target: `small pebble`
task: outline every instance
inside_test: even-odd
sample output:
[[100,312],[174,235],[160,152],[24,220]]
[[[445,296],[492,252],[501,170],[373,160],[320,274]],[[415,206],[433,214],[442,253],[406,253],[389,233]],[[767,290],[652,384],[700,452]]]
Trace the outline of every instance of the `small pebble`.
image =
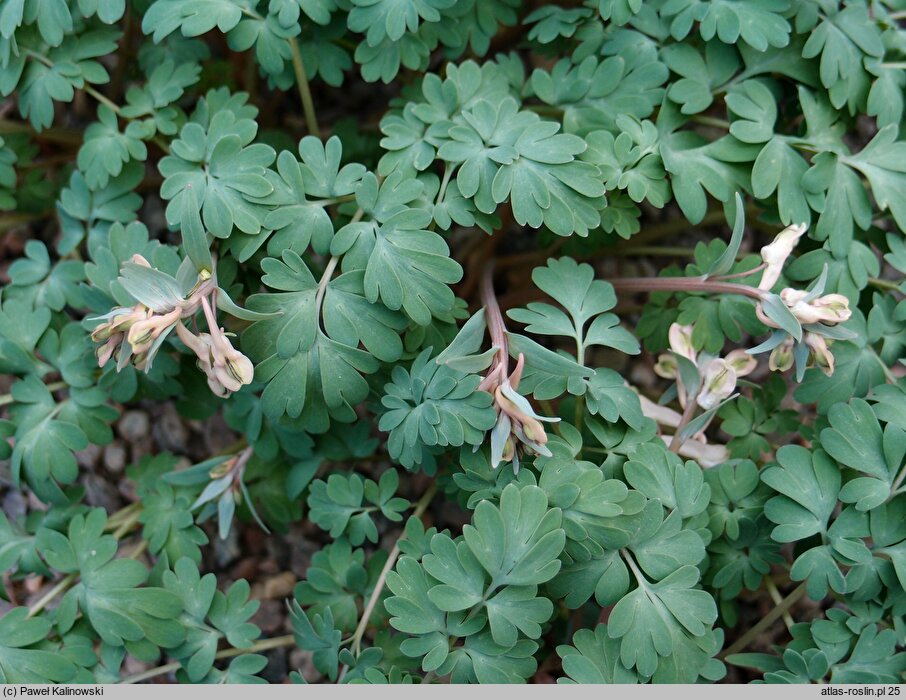
[[84,469],[91,469],[95,467],[102,453],[103,448],[91,442],[85,449],[75,452],[74,455],[79,466]]
[[152,431],[155,440],[161,449],[181,454],[186,452],[189,433],[175,407],[171,404],[166,404],[163,409],[160,416],[155,420]]
[[258,610],[252,619],[253,623],[257,625],[265,634],[272,635],[276,632],[281,629],[284,618],[285,607],[282,601],[274,600],[263,600]]
[[6,514],[10,520],[16,520],[26,515],[27,509],[27,502],[22,492],[17,489],[11,489],[4,494],[2,504],[2,512]]
[[128,442],[136,442],[141,440],[148,435],[150,427],[150,421],[148,416],[145,412],[136,410],[131,410],[124,413],[117,425],[117,430],[120,436]]
[[313,683],[317,682],[323,678],[322,674],[315,668],[312,659],[312,652],[304,651],[300,649],[293,649],[289,655],[289,667],[293,670],[299,671],[308,683]]
[[287,652],[279,649],[267,654],[268,664],[262,671],[260,675],[271,683],[279,683],[284,682],[288,674],[287,661]]
[[104,447],[103,460],[103,466],[112,474],[120,474],[125,469],[127,458],[127,452],[124,445],[120,441],[116,441]]
[[288,597],[292,592],[297,579],[294,574],[290,572],[284,572],[264,580],[262,588],[262,597],[266,599],[280,599]]
[[82,482],[85,488],[85,501],[87,505],[94,507],[103,507],[109,514],[114,512],[120,507],[120,499],[118,491],[115,484],[110,480],[95,473],[88,473],[83,476]]
[[203,424],[202,431],[204,438],[204,442],[207,449],[208,453],[213,454],[221,453],[226,451],[237,442],[237,435],[228,427],[221,413],[216,413]]
[[289,548],[289,565],[292,572],[299,578],[306,578],[311,561],[312,555],[319,550],[318,543],[309,538],[306,538],[298,524],[293,524],[290,531],[289,540],[294,544]]

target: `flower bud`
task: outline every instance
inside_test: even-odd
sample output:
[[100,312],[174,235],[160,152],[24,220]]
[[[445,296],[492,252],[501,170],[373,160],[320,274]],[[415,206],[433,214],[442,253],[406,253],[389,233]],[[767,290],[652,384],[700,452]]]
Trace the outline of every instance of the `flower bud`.
[[801,324],[811,324],[819,322],[822,316],[821,311],[804,299],[808,296],[808,291],[789,288],[785,288],[780,294],[781,299]]
[[180,314],[179,309],[175,309],[163,315],[155,314],[149,310],[147,317],[131,325],[127,335],[127,339],[136,355],[147,352],[159,336],[179,321]]
[[793,352],[794,342],[791,337],[787,337],[782,343],[773,349],[769,357],[769,370],[784,372],[788,370],[793,366],[794,360],[794,356]]
[[515,456],[516,450],[516,444],[512,437],[510,436],[506,438],[503,448],[501,461],[508,462],[512,462]]
[[542,445],[547,443],[548,437],[542,424],[533,418],[529,418],[522,423],[523,431],[528,440]]
[[697,354],[692,343],[692,339],[693,325],[681,325],[677,323],[672,323],[668,332],[668,337],[671,350],[695,362]]
[[131,326],[128,332],[127,339],[133,351],[136,355],[146,351],[152,344],[154,339],[159,333],[159,317],[152,317],[137,322]]
[[770,245],[761,248],[761,255],[766,266],[759,285],[759,289],[770,290],[778,280],[785,262],[807,228],[805,223],[789,226],[777,235]]
[[111,323],[108,322],[100,325],[93,329],[91,333],[91,340],[96,343],[105,341],[115,333]]
[[849,307],[849,302],[848,298],[840,294],[829,294],[818,298],[812,302],[812,306],[816,308],[822,316],[820,320],[828,324],[834,324],[844,322],[850,318],[852,313]]
[[827,294],[810,302],[804,301],[808,295],[807,291],[788,288],[782,291],[780,295],[783,301],[802,324],[812,324],[821,322],[832,325],[846,321],[851,317],[848,298],[840,294]]
[[804,341],[811,351],[816,366],[828,376],[833,375],[835,358],[828,348],[826,341],[824,337],[815,333],[806,333]]
[[675,379],[678,374],[678,362],[674,356],[668,353],[663,353],[658,358],[658,360],[654,367],[654,372],[659,376],[666,379]]
[[736,386],[736,374],[733,368],[725,359],[715,358],[706,364],[703,372],[702,383],[702,388],[696,400],[699,406],[707,410],[716,406],[723,400],[732,394]]
[[115,334],[129,330],[134,323],[149,318],[152,312],[141,304],[131,307],[117,307],[107,314],[90,320],[108,319],[106,323],[97,326],[91,333],[91,337],[94,342],[101,342]]
[[726,355],[725,360],[733,369],[737,378],[746,376],[752,373],[757,366],[757,359],[744,350],[738,349],[732,351]]
[[219,338],[213,338],[212,354],[214,374],[219,382],[230,392],[238,391],[242,386],[251,383],[254,375],[254,366],[248,358],[232,346],[221,329]]
[[145,371],[148,366],[148,364],[150,357],[149,353],[146,351],[141,353],[133,355],[132,359],[132,363],[135,369],[139,371]]
[[98,362],[98,367],[103,368],[111,358],[116,350],[120,345],[124,337],[122,333],[118,333],[110,336],[105,343],[96,349],[96,355]]
[[505,412],[499,411],[496,422],[490,433],[490,449],[491,467],[496,469],[501,461],[511,461],[515,447],[511,438],[511,431],[512,425],[508,416]]

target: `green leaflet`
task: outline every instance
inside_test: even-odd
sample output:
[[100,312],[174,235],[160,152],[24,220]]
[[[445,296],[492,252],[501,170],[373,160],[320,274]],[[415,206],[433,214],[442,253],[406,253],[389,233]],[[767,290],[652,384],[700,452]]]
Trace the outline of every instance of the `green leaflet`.
[[118,544],[112,536],[102,534],[107,519],[102,509],[94,509],[87,516],[77,515],[70,523],[67,535],[51,530],[42,530],[39,535],[39,548],[46,560],[57,570],[68,573],[77,571],[81,581],[65,595],[56,614],[56,624],[64,632],[73,626],[77,612],[81,611],[91,622],[103,640],[112,645],[146,642],[156,646],[171,647],[178,645],[185,637],[185,629],[174,620],[184,609],[177,596],[161,588],[151,587],[137,588],[146,580],[148,573],[143,565],[131,559],[113,559]]
[[[267,413],[272,416],[286,414],[294,418],[304,414],[307,424],[325,430],[330,417],[348,422],[354,418],[352,407],[367,396],[367,386],[360,373],[372,373],[378,369],[378,359],[355,346],[361,341],[375,354],[388,360],[399,355],[400,343],[394,329],[399,328],[397,315],[383,307],[370,304],[364,297],[361,272],[351,272],[328,284],[319,308],[317,304],[318,284],[298,254],[286,250],[282,261],[268,259],[264,264],[267,271],[265,283],[281,292],[256,295],[249,299],[249,308],[261,312],[283,312],[279,318],[255,322],[243,335],[243,346],[260,363],[257,370],[262,380],[270,383],[262,396]],[[332,321],[322,330],[320,319],[322,308],[337,308]],[[279,376],[305,378],[299,386]],[[372,323],[363,323],[362,311],[367,314]],[[325,403],[316,402],[311,396],[321,397]]]
[[4,684],[29,683],[68,682],[76,676],[77,669],[70,659],[64,657],[54,651],[32,647],[43,641],[52,628],[51,621],[42,617],[27,619],[28,608],[18,607],[7,612],[0,621],[0,679]]
[[[554,576],[560,565],[557,557],[564,545],[564,533],[559,527],[560,509],[548,509],[545,493],[534,486],[518,487],[512,484],[503,491],[499,508],[487,502],[482,502],[476,510],[472,525],[465,528],[463,537],[456,541],[443,534],[435,534],[421,565],[412,557],[403,557],[388,578],[388,586],[395,595],[386,602],[394,628],[420,636],[405,643],[402,649],[408,655],[422,657],[422,669],[476,677],[487,682],[524,674],[519,664],[510,669],[507,657],[521,658],[527,641],[519,635],[536,638],[541,634],[540,624],[549,618],[553,610],[549,602],[537,595],[537,586]],[[463,650],[450,650],[446,637],[450,635],[469,637]],[[498,658],[496,676],[484,668],[485,656]],[[477,635],[487,624],[490,632]]]
[[420,463],[424,448],[458,446],[465,444],[477,446],[483,442],[486,431],[492,429],[497,415],[491,406],[492,398],[489,393],[476,391],[480,380],[476,375],[468,375],[438,364],[431,359],[431,347],[419,354],[408,373],[401,367],[395,368],[392,374],[393,382],[387,384],[381,402],[386,409],[379,422],[380,429],[389,432],[388,447],[391,455],[409,469]]
[[259,628],[247,620],[258,610],[258,601],[248,601],[249,587],[245,580],[235,582],[225,594],[216,590],[216,579],[211,573],[201,577],[196,567],[190,560],[184,558],[176,561],[173,570],[163,572],[164,588],[179,597],[183,604],[185,615],[182,619],[188,628],[185,641],[170,653],[180,659],[190,680],[195,683],[205,677],[212,668],[219,641],[224,636],[233,647],[248,648],[260,634]]
[[215,237],[226,238],[235,226],[244,233],[258,234],[261,228],[265,211],[247,198],[267,196],[274,189],[264,176],[275,155],[273,149],[263,144],[250,144],[258,128],[251,119],[237,120],[231,112],[218,112],[207,128],[195,122],[186,125],[173,145],[173,154],[162,159],[160,166],[165,181],[160,194],[168,200],[167,215],[169,222],[185,228],[203,224]]
[[906,453],[906,433],[896,425],[888,424],[883,431],[869,405],[864,400],[854,399],[847,405],[836,403],[829,412],[828,419],[832,427],[821,431],[822,445],[832,457],[842,464],[866,475],[847,482],[840,493],[840,500],[849,503],[855,502],[858,510],[869,510],[882,504],[896,494],[891,490],[897,480],[903,458]]
[[577,358],[582,362],[587,347],[597,345],[613,347],[629,354],[639,353],[638,343],[627,331],[619,327],[616,315],[603,313],[616,305],[616,297],[610,284],[604,281],[594,279],[594,270],[588,265],[577,265],[570,257],[557,260],[549,259],[547,267],[536,267],[532,274],[533,280],[538,287],[562,305],[567,313],[548,304],[536,302],[530,303],[527,309],[512,310],[507,313],[509,317],[526,325],[526,331],[548,335],[562,335],[574,338],[577,349]]
[[347,533],[351,545],[358,546],[366,539],[376,543],[378,535],[371,513],[377,510],[390,521],[402,520],[400,513],[409,506],[409,501],[395,496],[399,480],[397,472],[391,469],[383,474],[378,482],[362,479],[353,473],[347,477],[339,474],[332,474],[327,481],[317,480],[311,484],[308,501],[310,518],[335,538]]

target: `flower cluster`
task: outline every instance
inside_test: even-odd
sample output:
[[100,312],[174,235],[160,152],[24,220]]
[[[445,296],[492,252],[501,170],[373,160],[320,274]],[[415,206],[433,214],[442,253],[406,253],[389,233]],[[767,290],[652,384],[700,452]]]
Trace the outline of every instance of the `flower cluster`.
[[[190,290],[184,294],[175,293],[176,280],[153,268],[143,256],[134,255],[130,264],[147,270],[152,281],[163,279],[163,284],[146,283],[148,292],[133,295],[145,298],[148,303],[140,301],[131,307],[116,307],[105,315],[91,319],[104,321],[93,330],[91,338],[101,344],[96,351],[99,366],[103,367],[110,359],[115,357],[118,371],[131,363],[137,370],[150,371],[154,358],[166,339],[174,330],[181,341],[197,355],[199,368],[206,374],[209,388],[216,396],[225,397],[252,381],[254,368],[250,360],[233,347],[224,329],[218,325],[214,310],[218,291],[216,281],[209,273],[203,272]],[[192,319],[200,308],[203,312],[209,332],[192,333],[182,322],[186,319]]]
[[[824,282],[820,282],[811,290],[801,290],[788,287],[780,291],[779,298],[803,328],[803,337],[798,343],[794,338],[778,336],[778,342],[774,344],[769,360],[769,368],[774,371],[787,371],[795,364],[797,355],[809,359],[809,363],[820,368],[828,377],[834,372],[834,358],[828,346],[828,337],[833,327],[848,320],[852,316],[847,297],[836,293],[821,295]],[[758,288],[766,291],[771,289],[779,278],[783,266],[806,229],[805,223],[788,227],[774,238],[771,244],[762,248],[761,253],[764,264],[764,271]],[[756,307],[756,315],[769,328],[780,329],[781,325],[764,312],[763,306],[760,302]]]
[[[733,350],[723,358],[704,353],[698,353],[692,343],[693,326],[674,323],[669,328],[668,335],[671,353],[665,353],[660,356],[654,370],[661,377],[676,380],[678,398],[681,405],[686,407],[690,397],[700,407],[706,410],[716,407],[724,400],[732,395],[736,387],[737,379],[752,373],[758,362],[744,350]],[[678,358],[684,358],[696,367],[698,378],[698,387],[687,387],[684,381]]]
[[518,446],[548,457],[552,454],[546,445],[548,437],[541,422],[559,422],[559,418],[542,417],[535,413],[528,400],[517,392],[524,367],[524,355],[520,353],[515,370],[507,377],[508,363],[505,356],[498,352],[492,365],[477,389],[493,394],[497,420],[491,431],[491,465],[494,469],[502,462],[512,462],[516,473],[519,468]]

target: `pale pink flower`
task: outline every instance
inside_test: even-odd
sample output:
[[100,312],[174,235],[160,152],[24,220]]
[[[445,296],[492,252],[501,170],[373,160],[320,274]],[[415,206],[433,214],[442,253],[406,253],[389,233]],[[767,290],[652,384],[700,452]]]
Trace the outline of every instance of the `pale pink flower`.
[[824,337],[815,333],[806,333],[804,341],[811,351],[816,366],[828,376],[833,375],[835,358],[829,349],[826,341]]
[[735,389],[737,377],[734,369],[727,361],[721,358],[715,358],[706,364],[702,373],[702,386],[697,397],[696,401],[700,407],[707,410],[713,408],[732,394]]
[[672,323],[668,332],[668,338],[671,350],[676,353],[687,358],[692,362],[696,361],[697,354],[692,343],[693,325],[681,325],[677,323]]
[[794,342],[791,337],[787,337],[783,342],[772,350],[770,355],[768,365],[770,370],[784,372],[788,370],[793,366],[794,358],[793,350]]
[[759,289],[770,290],[778,280],[785,262],[792,252],[801,237],[807,229],[806,223],[796,225],[791,225],[779,233],[771,243],[761,249],[761,256],[766,266],[759,284]]
[[752,373],[757,366],[757,362],[756,358],[745,351],[741,349],[736,349],[727,354],[725,358],[726,362],[733,368],[737,378],[746,376]]

